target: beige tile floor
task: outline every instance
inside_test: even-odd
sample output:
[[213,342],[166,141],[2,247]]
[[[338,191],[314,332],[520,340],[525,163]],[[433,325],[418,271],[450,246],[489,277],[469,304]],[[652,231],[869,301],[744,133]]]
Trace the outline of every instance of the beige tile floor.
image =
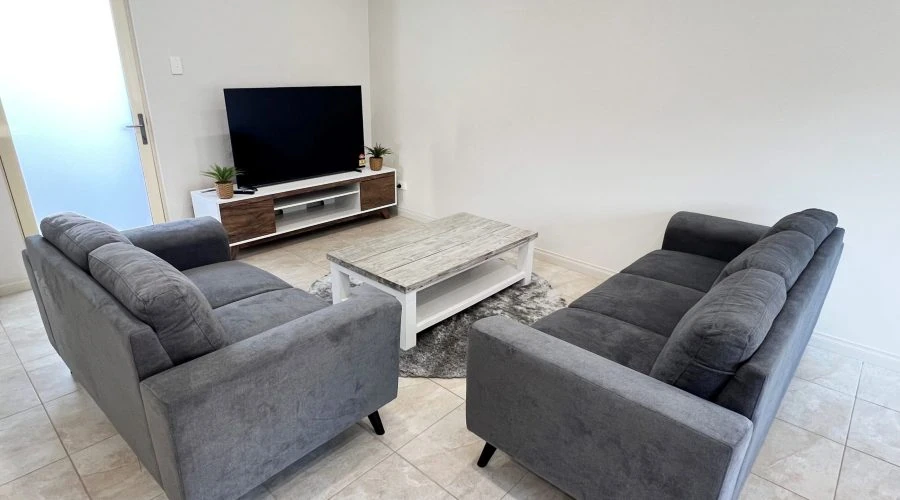
[[[252,491],[247,498],[473,498],[540,499],[567,497],[499,451],[485,470],[474,465],[483,443],[465,429],[465,379],[401,379],[398,398],[380,411],[388,434],[376,437],[365,420]],[[165,496],[87,394],[79,388],[46,339],[30,292],[0,298],[0,498],[88,498],[157,499]],[[744,499],[795,498],[821,499],[900,498],[900,374],[813,347],[809,347],[743,493]],[[326,250],[418,224],[398,216],[388,220],[369,220],[248,251],[240,258],[270,271],[303,289],[327,273]],[[538,260],[535,267],[569,301],[595,286],[600,280]]]

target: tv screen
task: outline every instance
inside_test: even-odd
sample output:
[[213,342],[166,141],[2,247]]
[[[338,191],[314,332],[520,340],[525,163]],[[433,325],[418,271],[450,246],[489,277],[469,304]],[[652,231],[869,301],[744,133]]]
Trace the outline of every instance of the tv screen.
[[243,172],[237,179],[239,186],[259,186],[353,170],[359,167],[358,159],[364,148],[362,100],[360,86],[325,86],[319,87],[246,88],[224,90],[224,94],[235,167]]

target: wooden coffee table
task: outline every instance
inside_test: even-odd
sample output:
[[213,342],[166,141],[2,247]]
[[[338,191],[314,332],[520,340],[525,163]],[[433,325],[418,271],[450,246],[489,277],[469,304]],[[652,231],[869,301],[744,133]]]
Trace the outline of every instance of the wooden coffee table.
[[[417,333],[498,292],[517,282],[530,283],[533,263],[535,232],[466,213],[459,213],[427,224],[422,227],[403,231],[328,253],[331,269],[333,302],[337,303],[349,297],[349,280],[351,276],[396,297],[402,304],[400,345],[405,351],[415,346]],[[517,264],[512,264],[498,258],[502,253],[518,248]]]

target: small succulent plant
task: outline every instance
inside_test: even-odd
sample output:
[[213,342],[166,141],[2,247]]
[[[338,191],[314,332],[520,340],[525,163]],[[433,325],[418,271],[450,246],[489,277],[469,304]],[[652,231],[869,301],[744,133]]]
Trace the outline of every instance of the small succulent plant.
[[217,183],[231,183],[235,177],[243,172],[231,166],[221,166],[217,164],[212,164],[209,170],[202,172],[204,176],[211,178]]
[[365,147],[369,155],[374,158],[382,158],[387,155],[393,154],[393,152],[389,147],[385,147],[378,143],[377,143],[372,147]]

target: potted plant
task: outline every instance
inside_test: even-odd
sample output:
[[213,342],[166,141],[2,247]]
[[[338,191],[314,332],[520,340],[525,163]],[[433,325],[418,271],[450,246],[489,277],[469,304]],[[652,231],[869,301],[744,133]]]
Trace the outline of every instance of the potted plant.
[[379,171],[383,165],[383,157],[393,153],[390,148],[384,147],[381,144],[377,143],[372,147],[365,147],[370,156],[369,164],[372,171]]
[[234,193],[234,189],[233,182],[236,176],[242,172],[231,166],[221,166],[217,164],[213,164],[210,169],[202,173],[205,176],[212,178],[214,181],[217,194],[220,199],[229,199],[233,197]]

